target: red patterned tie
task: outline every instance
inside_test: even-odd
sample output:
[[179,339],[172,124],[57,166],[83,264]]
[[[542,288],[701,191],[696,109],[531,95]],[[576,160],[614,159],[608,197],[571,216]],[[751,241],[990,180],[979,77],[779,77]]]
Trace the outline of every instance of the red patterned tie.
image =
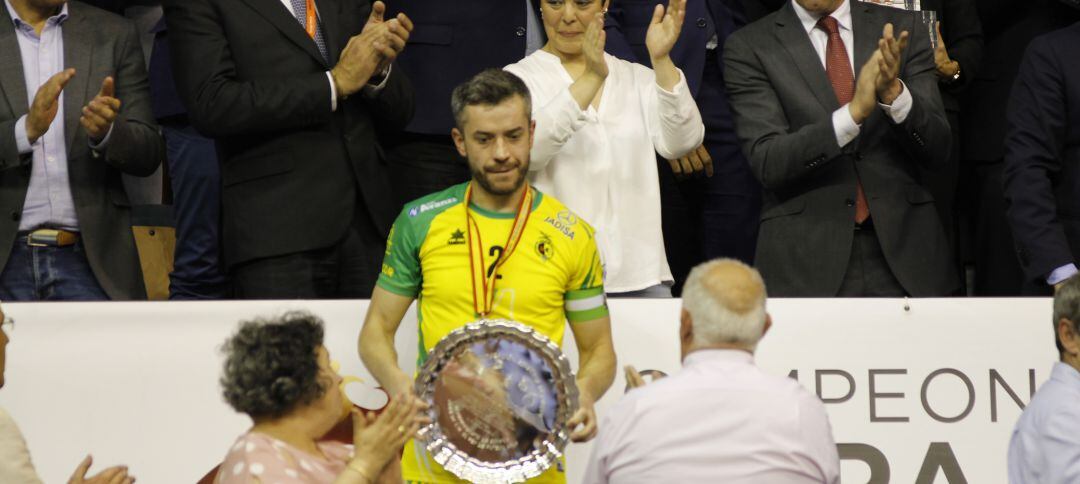
[[[839,32],[838,20],[830,16],[825,16],[818,21],[817,26],[828,34],[828,40],[826,48],[826,73],[831,83],[838,101],[841,106],[848,104],[854,98],[855,88],[855,81],[853,72],[845,46]],[[861,182],[857,179],[857,186],[855,208],[855,223],[862,223],[869,217],[870,211]]]

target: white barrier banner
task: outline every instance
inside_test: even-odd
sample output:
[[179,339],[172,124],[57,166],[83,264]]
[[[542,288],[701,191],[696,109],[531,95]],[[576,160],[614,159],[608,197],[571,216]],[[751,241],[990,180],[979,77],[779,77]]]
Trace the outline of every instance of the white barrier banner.
[[[1056,359],[1049,299],[945,299],[913,300],[779,299],[768,302],[775,324],[760,345],[756,362],[773,373],[792,376],[825,401],[841,453],[843,483],[1006,483],[1006,448],[1015,420]],[[386,401],[357,357],[356,342],[367,301],[275,301],[263,302],[80,303],[4,304],[4,311],[18,321],[7,350],[6,386],[0,390],[0,403],[21,426],[41,477],[48,483],[65,482],[85,453],[93,453],[96,469],[123,463],[145,484],[194,483],[222,459],[233,440],[250,426],[250,420],[230,410],[219,394],[220,346],[241,320],[296,309],[307,309],[326,320],[326,345],[349,383],[347,393],[358,405],[377,408]],[[619,364],[666,373],[679,371],[678,300],[611,300],[614,337]],[[417,340],[416,318],[411,312],[398,333],[397,346],[402,367],[414,368]],[[568,482],[579,483],[591,448],[574,444],[568,449]],[[626,389],[620,370],[612,388],[598,404],[600,419]],[[570,336],[564,346],[576,368],[576,352]]]

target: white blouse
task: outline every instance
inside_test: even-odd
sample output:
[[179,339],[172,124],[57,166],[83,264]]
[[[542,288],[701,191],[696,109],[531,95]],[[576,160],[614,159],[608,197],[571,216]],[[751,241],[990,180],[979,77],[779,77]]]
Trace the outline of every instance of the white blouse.
[[523,79],[531,92],[536,132],[531,154],[530,180],[539,189],[554,196],[595,227],[605,270],[605,287],[608,292],[626,292],[644,289],[672,279],[665,252],[662,232],[659,184],[655,152],[668,159],[684,156],[702,143],[705,128],[681,70],[679,82],[671,93],[656,84],[654,70],[604,54],[609,70],[597,110],[591,105],[583,112],[568,90],[573,81],[556,55],[539,50],[516,63],[504,69]]

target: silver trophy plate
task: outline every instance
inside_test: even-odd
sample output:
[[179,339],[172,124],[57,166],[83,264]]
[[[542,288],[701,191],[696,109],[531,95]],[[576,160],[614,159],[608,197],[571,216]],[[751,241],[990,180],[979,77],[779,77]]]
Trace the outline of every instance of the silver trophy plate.
[[441,340],[430,353],[414,383],[416,394],[430,405],[431,423],[420,430],[419,439],[436,461],[447,470],[462,479],[478,483],[497,483],[520,482],[538,476],[559,460],[568,441],[569,431],[566,423],[578,407],[578,390],[569,362],[558,346],[545,336],[520,323],[506,320],[478,320],[454,331]]

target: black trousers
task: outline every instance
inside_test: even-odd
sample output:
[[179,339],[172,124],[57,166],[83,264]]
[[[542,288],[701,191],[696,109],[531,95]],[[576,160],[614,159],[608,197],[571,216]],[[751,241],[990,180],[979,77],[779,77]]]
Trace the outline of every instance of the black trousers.
[[358,204],[355,220],[341,240],[329,247],[246,262],[233,268],[231,273],[236,299],[351,299],[370,298],[380,271],[385,248],[385,239],[381,237],[363,206]]
[[903,297],[908,295],[893,273],[886,260],[876,233],[871,218],[861,225],[856,227],[849,262],[837,297]]

